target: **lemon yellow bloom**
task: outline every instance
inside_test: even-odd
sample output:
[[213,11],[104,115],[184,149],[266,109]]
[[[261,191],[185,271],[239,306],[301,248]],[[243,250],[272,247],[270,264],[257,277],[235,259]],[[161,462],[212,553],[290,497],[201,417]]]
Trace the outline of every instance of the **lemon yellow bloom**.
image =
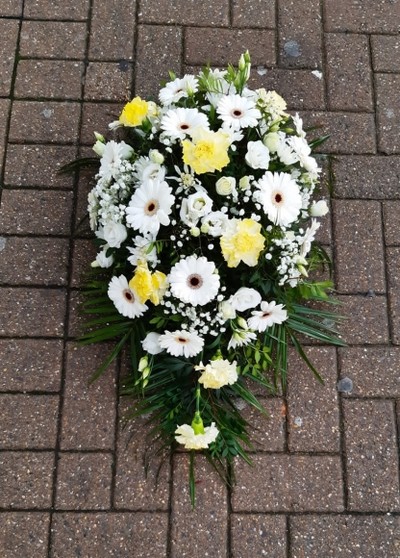
[[148,268],[147,263],[143,263],[138,265],[138,266],[133,277],[129,283],[130,288],[134,290],[142,304],[148,300],[150,300],[154,305],[158,305],[167,287],[167,279],[166,275],[159,271],[155,271],[152,275]]
[[129,102],[125,105],[119,118],[119,120],[123,125],[131,127],[140,126],[148,114],[149,110],[148,103],[139,97],[135,97],[134,99]]
[[232,218],[226,231],[220,239],[220,244],[223,256],[229,267],[237,267],[241,261],[253,268],[257,264],[260,254],[264,247],[265,239],[261,232],[261,225],[252,219],[246,219],[240,220]]
[[183,159],[184,163],[190,166],[198,174],[220,170],[229,163],[229,157],[227,152],[230,145],[230,140],[228,135],[222,131],[214,132],[207,130],[198,130],[192,137],[193,141],[185,140],[182,142],[183,152]]

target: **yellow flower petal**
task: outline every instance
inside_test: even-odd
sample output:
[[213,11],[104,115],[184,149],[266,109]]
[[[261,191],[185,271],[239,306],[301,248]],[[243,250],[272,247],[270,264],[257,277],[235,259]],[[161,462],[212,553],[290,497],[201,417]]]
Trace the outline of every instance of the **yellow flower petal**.
[[229,163],[229,157],[227,152],[230,144],[229,137],[223,131],[214,132],[207,130],[202,130],[193,136],[193,142],[185,139],[182,143],[183,151],[183,159],[184,163],[192,167],[196,174],[200,174],[220,170]]
[[237,219],[233,229],[226,232],[220,239],[220,244],[223,256],[229,267],[237,267],[241,261],[253,268],[258,262],[259,256],[265,245],[265,239],[261,232],[261,225],[252,219],[244,219],[240,221]]
[[149,110],[148,103],[139,97],[135,97],[134,99],[129,102],[125,105],[119,118],[119,120],[122,124],[126,126],[133,127],[141,125],[143,121],[146,117]]

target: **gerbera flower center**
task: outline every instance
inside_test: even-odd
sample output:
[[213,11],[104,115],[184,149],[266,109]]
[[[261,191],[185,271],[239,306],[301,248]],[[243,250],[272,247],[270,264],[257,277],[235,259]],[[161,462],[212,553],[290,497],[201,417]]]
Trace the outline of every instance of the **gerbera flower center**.
[[232,116],[236,118],[240,118],[243,114],[241,110],[237,109],[234,109],[231,114],[232,114]]
[[126,288],[123,292],[123,295],[127,302],[132,303],[136,302],[135,301],[135,299],[134,295],[131,290],[127,289]]
[[266,318],[270,316],[272,314],[269,312],[265,312],[262,314],[262,318]]
[[153,200],[149,200],[144,209],[145,213],[150,216],[157,212],[157,211],[159,208],[159,202],[155,199],[151,199]]
[[282,194],[278,192],[275,192],[273,195],[273,203],[276,205],[280,205],[282,204],[284,200]]
[[182,344],[184,344],[188,343],[188,339],[183,337],[178,337],[177,336],[176,341]]
[[189,276],[187,280],[187,284],[190,288],[195,289],[196,289],[200,288],[203,284],[203,280],[201,276],[197,274],[193,274]]
[[179,126],[181,130],[185,130],[189,129],[189,125],[185,123],[183,123]]

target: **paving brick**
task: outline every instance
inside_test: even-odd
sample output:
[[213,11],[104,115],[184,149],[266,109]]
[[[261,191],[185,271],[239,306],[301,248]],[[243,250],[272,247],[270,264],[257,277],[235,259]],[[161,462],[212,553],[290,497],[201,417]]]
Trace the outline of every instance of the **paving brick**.
[[28,18],[37,19],[48,19],[55,20],[59,19],[66,20],[85,20],[88,16],[89,0],[81,0],[78,2],[74,2],[66,3],[65,0],[25,0],[24,16]]
[[80,347],[74,343],[68,343],[67,350],[65,393],[62,422],[61,446],[62,450],[75,449],[114,449],[114,435],[116,415],[115,406],[116,389],[115,382],[115,365],[111,366],[98,381],[89,385],[89,379],[108,354],[111,347],[103,345],[96,345]]
[[229,25],[229,15],[230,9],[228,0],[222,0],[216,3],[211,0],[203,0],[200,4],[195,0],[176,0],[172,2],[161,3],[157,0],[148,0],[140,4],[139,19],[140,23],[156,23],[167,24],[190,25],[194,24],[199,25],[212,26]]
[[250,556],[268,556],[268,558],[286,558],[287,554],[286,527],[286,518],[283,516],[270,516],[251,514],[242,515],[238,514],[233,514],[231,518],[231,558],[247,558]]
[[16,98],[33,98],[37,97],[51,99],[79,99],[81,95],[82,79],[84,67],[82,62],[70,61],[42,60],[22,60],[18,62],[16,82],[14,91]]
[[130,99],[131,95],[132,68],[132,64],[128,63],[124,65],[116,63],[94,62],[90,62],[87,69],[85,84],[85,99],[94,100],[101,100],[118,101],[123,103]]
[[0,546],[3,558],[20,558],[24,556],[34,555],[37,558],[47,558],[47,540],[50,518],[49,514],[38,512],[9,512],[0,514]]
[[134,52],[135,26],[135,16],[136,2],[133,0],[120,0],[117,2],[105,2],[102,0],[94,0],[92,8],[92,17],[90,38],[89,55],[90,59],[125,60],[131,60]]
[[400,347],[389,347],[349,348],[341,348],[339,351],[341,377],[349,377],[353,383],[353,389],[351,395],[358,397],[400,397],[400,377],[398,373],[398,365],[400,357]]
[[322,64],[321,19],[319,0],[309,0],[306,3],[301,0],[290,0],[278,3],[279,39],[279,49],[280,65],[287,67],[301,67],[320,68]]
[[233,490],[232,503],[233,511],[269,512],[286,511],[343,511],[342,476],[339,458],[331,456],[260,455],[253,455],[253,466],[249,466],[242,459],[235,464],[236,484]]
[[337,516],[329,515],[294,516],[290,518],[291,546],[291,558],[344,558],[396,558],[398,554],[398,534],[400,526],[400,517],[362,516],[341,515]]
[[275,90],[286,100],[289,110],[323,110],[325,107],[324,90],[324,85],[322,80],[312,74],[310,70],[273,68],[268,69],[263,66],[253,66],[249,86],[253,88],[265,87],[268,90]]
[[[1,232],[9,234],[41,234],[46,235],[51,234],[68,235],[70,231],[70,221],[72,209],[72,192],[63,192],[43,190],[31,190],[4,190],[2,194],[2,205],[0,213],[1,217],[1,224],[0,228]],[[22,214],[25,218],[20,218]]]
[[[107,135],[108,129],[108,124],[118,119],[123,107],[124,103],[95,103],[85,102],[83,106],[82,123],[80,141],[81,144],[93,146],[95,142],[94,131]],[[90,154],[93,155],[94,151]]]
[[324,6],[325,10],[325,25],[327,31],[336,31],[370,33],[397,33],[400,25],[400,6],[391,1],[383,0],[368,0],[349,2],[346,0],[325,0]]
[[375,74],[376,99],[377,107],[378,146],[380,151],[390,154],[400,152],[400,141],[398,133],[398,124],[400,117],[400,102],[398,97],[398,93],[400,86],[400,75],[392,74]]
[[232,22],[234,27],[249,27],[276,28],[276,19],[275,0],[232,0]]
[[389,307],[391,324],[392,326],[392,342],[396,344],[400,344],[400,270],[400,249],[395,247],[391,248],[388,248],[386,254],[388,270]]
[[270,66],[274,65],[276,60],[275,45],[275,32],[271,30],[198,28],[186,28],[185,41],[185,63],[196,65],[204,65],[208,63],[222,67],[227,66],[228,62],[236,65],[240,56],[244,51],[249,50],[253,65],[261,65]]
[[[0,284],[8,284],[15,285],[22,284],[65,285],[67,280],[69,247],[68,240],[64,239],[48,238],[42,238],[0,237],[0,246],[5,246],[0,250],[1,254],[2,266],[0,270]],[[17,261],[16,254],[18,255]]]
[[371,35],[372,54],[373,68],[375,72],[400,72],[400,40],[398,36],[386,35]]
[[82,313],[82,309],[83,297],[82,293],[78,290],[73,290],[70,292],[69,305],[68,328],[68,338],[76,338],[83,334],[83,324],[88,321],[88,317]]
[[372,92],[372,80],[368,37],[360,35],[336,34],[325,34],[325,40],[327,61],[326,65],[328,81],[328,96],[330,109],[336,110],[373,111]]
[[346,318],[340,325],[339,330],[344,342],[348,344],[368,345],[373,344],[384,344],[389,342],[387,307],[387,301],[385,296],[361,296],[343,295],[336,298],[344,305],[339,307],[338,312]]
[[385,199],[400,198],[400,190],[398,187],[398,178],[400,175],[400,157],[396,156],[366,156],[358,155],[348,156],[343,155],[334,158],[333,165],[333,169],[335,177],[334,188],[335,197],[345,198],[380,199]]
[[[0,19],[0,96],[8,96],[10,93],[12,76],[14,67],[14,61],[17,44],[19,29],[19,22],[16,20]],[[3,15],[2,10],[0,13]]]
[[[181,72],[182,46],[182,31],[180,27],[175,27],[148,25],[140,25],[138,28],[138,37],[136,59],[135,94],[139,95],[146,98],[153,97],[156,101],[161,81],[169,79],[167,71],[171,70],[175,72],[179,75]],[[153,60],[150,66],[149,60]]]
[[0,12],[2,15],[2,17],[9,16],[20,16],[22,13],[22,6],[23,0],[0,0]]
[[5,185],[9,186],[13,186],[61,188],[71,188],[74,180],[68,175],[59,175],[58,170],[61,166],[75,159],[77,155],[75,147],[65,146],[33,145],[27,145],[9,144],[7,150],[7,155],[5,169]]
[[60,390],[63,345],[61,340],[35,340],[31,339],[7,340],[0,340],[1,367],[0,384],[0,391],[43,391],[54,392]]
[[204,549],[209,547],[212,540],[212,558],[225,558],[227,554],[227,500],[226,489],[220,477],[211,467],[203,456],[197,456],[195,462],[196,488],[196,508],[192,511],[189,494],[189,454],[182,454],[174,456],[174,482],[172,500],[171,524],[172,528],[171,535],[171,558],[201,558],[204,554]]
[[11,336],[26,336],[33,337],[38,336],[61,337],[63,332],[65,314],[66,292],[60,289],[38,288],[0,288],[0,335]]
[[[382,293],[386,291],[386,284],[384,264],[381,206],[379,202],[359,200],[334,200],[333,205],[333,211],[335,227],[335,249],[336,288],[341,292],[366,293],[371,290]],[[368,219],[363,218],[368,214]]]
[[309,134],[310,138],[326,135],[330,135],[330,137],[318,150],[324,153],[342,154],[364,154],[375,153],[376,149],[375,142],[375,124],[373,114],[363,113],[327,112],[318,112],[314,113],[306,112],[301,112],[306,128],[318,128]]
[[83,59],[85,54],[87,25],[83,22],[32,21],[23,21],[20,40],[19,53],[21,57],[38,58],[77,59]]
[[[166,453],[164,456],[152,456],[154,446],[147,438],[150,428],[146,423],[148,419],[143,416],[130,421],[126,425],[124,419],[130,408],[127,400],[121,405],[117,449],[117,457],[115,485],[114,507],[119,508],[147,511],[154,510],[168,510],[169,504],[169,492],[170,474],[169,457]],[[146,473],[144,459],[146,455],[151,459]]]
[[0,493],[0,508],[18,509],[49,508],[51,504],[52,487],[53,481],[54,457],[54,452],[0,452],[0,477],[2,480],[2,490]]
[[76,142],[80,112],[80,106],[78,103],[66,102],[57,102],[15,101],[13,104],[9,141],[24,143],[28,142],[59,143]]
[[10,106],[10,101],[7,99],[0,99],[0,163],[2,166],[3,162],[4,150],[4,146],[8,121]]
[[71,285],[74,287],[78,287],[85,283],[85,274],[90,270],[90,265],[95,259],[97,252],[94,242],[91,240],[81,239],[74,242],[72,265],[72,270]]
[[383,212],[384,230],[385,242],[387,246],[394,245],[400,245],[400,201],[394,201],[383,202]]
[[283,451],[285,446],[285,430],[286,410],[283,402],[281,398],[258,398],[268,414],[264,415],[252,406],[248,405],[241,411],[243,418],[249,422],[248,431],[254,450],[277,451]]
[[85,454],[75,453],[62,453],[59,457],[57,475],[56,504],[56,509],[67,510],[73,510],[106,509],[110,507],[112,467],[112,455],[101,453],[89,453]]
[[329,347],[309,347],[306,354],[324,380],[324,385],[320,384],[311,371],[297,354],[290,354],[289,363],[288,386],[288,401],[289,451],[313,451],[340,452],[339,414],[336,385],[337,381],[337,369],[335,348]]
[[0,414],[2,417],[2,435],[0,441],[0,448],[5,449],[47,449],[55,447],[56,442],[59,399],[57,395],[50,395],[0,394]]
[[54,514],[52,526],[52,543],[51,558],[64,558],[68,556],[106,556],[110,558],[131,558],[133,551],[135,558],[147,558],[152,555],[161,557],[166,555],[168,519],[167,514],[159,513],[145,514],[147,513],[98,513],[94,514],[74,513],[58,513]]
[[345,432],[346,464],[346,472],[348,488],[348,505],[350,510],[365,511],[400,511],[400,495],[398,471],[398,460],[394,406],[392,401],[378,400],[349,400],[343,400]]

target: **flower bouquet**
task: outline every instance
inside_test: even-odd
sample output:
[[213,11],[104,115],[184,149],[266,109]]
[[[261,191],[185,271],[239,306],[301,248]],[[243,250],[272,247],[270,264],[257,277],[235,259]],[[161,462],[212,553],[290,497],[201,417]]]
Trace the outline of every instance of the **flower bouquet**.
[[194,501],[194,477],[193,454],[201,449],[228,483],[232,481],[230,464],[236,455],[249,461],[249,426],[240,413],[240,399],[265,412],[253,392],[255,383],[273,393],[286,382],[288,346],[292,345],[318,377],[302,346],[304,335],[324,343],[341,344],[334,327],[333,313],[309,301],[329,301],[330,281],[312,281],[308,275],[316,266],[329,262],[325,252],[314,241],[319,225],[317,218],[329,211],[325,200],[313,201],[313,193],[319,181],[320,168],[312,152],[325,138],[307,142],[301,117],[286,114],[286,103],[276,92],[249,88],[250,60],[248,52],[241,56],[238,66],[222,71],[205,67],[197,75],[174,76],[159,91],[158,103],[136,97],[125,105],[117,121],[110,124],[113,140],[96,134],[97,181],[88,198],[89,220],[99,249],[85,293],[84,311],[95,314],[81,340],[83,344],[114,339],[117,344],[96,374],[97,378],[127,345],[131,371],[122,391],[132,397],[132,416],[146,414],[152,426],[154,452],[177,443],[190,451],[190,489]]

